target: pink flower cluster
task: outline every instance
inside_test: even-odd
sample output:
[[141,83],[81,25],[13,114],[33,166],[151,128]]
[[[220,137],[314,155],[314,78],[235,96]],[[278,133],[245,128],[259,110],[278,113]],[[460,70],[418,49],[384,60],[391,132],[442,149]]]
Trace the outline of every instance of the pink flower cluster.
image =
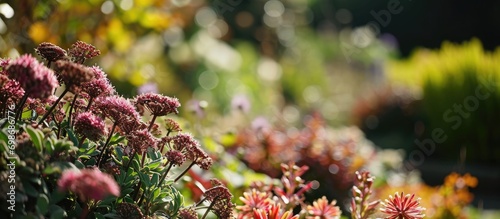
[[63,172],[61,177],[57,183],[60,191],[69,191],[75,193],[82,201],[93,200],[101,200],[105,198],[109,195],[120,196],[120,189],[118,185],[114,179],[109,175],[102,172],[98,169],[84,169],[82,170],[67,170]]

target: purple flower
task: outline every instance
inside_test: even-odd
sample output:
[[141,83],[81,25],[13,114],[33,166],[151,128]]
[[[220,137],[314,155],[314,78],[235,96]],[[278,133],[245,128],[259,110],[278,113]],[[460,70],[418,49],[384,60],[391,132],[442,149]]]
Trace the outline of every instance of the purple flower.
[[86,59],[90,59],[99,55],[100,55],[100,51],[97,49],[92,45],[81,41],[76,41],[78,42],[74,43],[70,49],[68,49],[68,52],[70,56],[74,61],[74,62],[82,64]]
[[241,95],[237,95],[232,98],[231,105],[233,110],[238,110],[244,113],[248,113],[250,110],[251,105],[249,100],[247,96],[245,95],[239,94]]
[[54,92],[55,88],[59,86],[57,79],[53,71],[40,63],[35,58],[28,54],[29,55],[24,55],[12,61],[10,61],[6,69],[6,72],[11,79],[18,81],[20,85],[28,95],[29,97],[36,98],[44,99],[50,96]]
[[194,139],[191,135],[182,133],[172,137],[175,150],[181,151],[185,155],[187,159],[191,160],[201,168],[206,170],[209,169],[213,162],[213,161],[200,147],[199,142]]
[[106,96],[114,94],[115,91],[109,80],[107,79],[106,75],[99,67],[95,66],[94,66],[89,69],[94,73],[95,77],[95,78],[90,81],[86,82],[81,85],[82,89],[82,91],[86,92],[91,98],[95,98],[99,96]]
[[158,140],[154,138],[151,134],[147,129],[142,129],[140,130],[135,130],[130,133],[126,137],[128,141],[128,146],[129,146],[135,149],[138,153],[142,153],[146,151],[148,147],[157,148],[157,146]]
[[50,62],[56,62],[54,61],[66,59],[66,51],[58,46],[51,43],[45,42],[43,42],[35,49],[36,53],[42,57],[44,59]]
[[18,82],[14,80],[10,80],[6,75],[0,74],[0,103],[4,104],[11,103],[15,103],[19,101],[23,96],[25,92],[20,86]]
[[118,185],[114,179],[109,175],[102,172],[98,169],[84,169],[82,170],[67,170],[63,172],[61,177],[57,183],[60,191],[70,191],[78,195],[82,201],[93,200],[101,200],[109,195],[120,196],[120,189]]
[[144,93],[146,94],[141,94],[136,97],[134,101],[136,106],[139,108],[144,107],[150,111],[152,115],[157,116],[164,116],[171,113],[178,113],[177,108],[181,106],[177,98],[170,97],[152,93]]
[[137,92],[138,94],[149,93],[158,93],[158,87],[156,83],[151,83],[153,82],[144,84],[138,88]]
[[59,75],[60,80],[69,88],[72,93],[78,93],[81,89],[83,83],[91,81],[94,77],[94,72],[85,66],[80,64],[67,61],[60,60],[55,63],[55,67]]
[[233,212],[235,205],[231,201],[232,195],[227,187],[225,186],[219,181],[215,179],[211,179],[211,184],[212,182],[213,187],[208,189],[204,192],[204,195],[207,200],[211,202],[211,210],[220,218],[233,218]]
[[89,140],[96,141],[100,140],[103,136],[107,135],[107,132],[105,124],[103,120],[99,117],[95,115],[90,112],[85,112],[77,115],[75,119],[74,127],[76,132],[88,138]]
[[169,162],[170,162],[174,165],[180,166],[181,165],[186,161],[186,158],[183,153],[177,150],[173,149],[168,151],[165,153],[165,156]]
[[265,117],[261,116],[259,117],[257,117],[252,121],[251,126],[254,131],[263,131],[271,127],[268,121]]
[[129,100],[122,97],[116,96],[110,96],[106,97],[101,97],[96,100],[95,105],[95,109],[111,120],[119,125],[131,120],[136,121],[140,121],[140,116],[136,111],[134,107]]

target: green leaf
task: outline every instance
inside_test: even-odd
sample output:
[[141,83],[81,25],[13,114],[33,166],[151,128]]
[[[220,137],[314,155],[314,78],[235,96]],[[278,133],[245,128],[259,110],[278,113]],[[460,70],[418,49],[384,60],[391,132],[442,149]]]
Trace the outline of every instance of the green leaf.
[[144,173],[140,172],[138,172],[139,176],[140,179],[143,185],[147,188],[151,186],[151,183],[148,175]]
[[49,209],[50,211],[50,219],[56,219],[67,218],[68,216],[65,210],[59,206],[55,205],[51,205]]
[[32,187],[34,186],[30,184],[32,183],[27,182],[23,182],[23,184],[24,190],[26,194],[32,197],[38,197],[39,193],[35,188],[36,187]]
[[62,173],[64,170],[69,169],[77,169],[79,168],[72,163],[63,161],[57,161],[52,163],[44,169],[43,173],[49,175],[57,173]]
[[69,139],[72,141],[73,145],[79,145],[79,141],[72,128],[67,128],[66,130],[68,134]]
[[39,212],[43,215],[44,215],[48,212],[49,208],[49,199],[46,194],[42,194],[38,197],[36,207],[37,207]]
[[39,130],[32,128],[34,127],[28,126],[24,126],[24,128],[30,137],[36,149],[40,152],[42,152],[42,147],[43,133]]
[[66,198],[66,192],[61,192],[57,189],[55,189],[52,193],[50,199],[50,203],[52,204],[56,204],[65,198]]
[[123,156],[123,149],[120,147],[115,147],[115,153],[117,158],[121,161]]
[[158,184],[159,178],[159,174],[155,173],[154,172],[151,178],[151,185],[155,186],[159,186],[156,184]]
[[105,218],[102,214],[95,212],[94,215],[96,219],[105,219]]
[[121,217],[115,213],[109,213],[104,215],[105,218],[118,219],[122,219],[122,217]]

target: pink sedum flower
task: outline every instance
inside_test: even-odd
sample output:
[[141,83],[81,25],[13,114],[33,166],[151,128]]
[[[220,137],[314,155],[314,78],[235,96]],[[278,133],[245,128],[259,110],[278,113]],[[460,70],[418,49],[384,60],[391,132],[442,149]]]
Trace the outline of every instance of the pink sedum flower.
[[426,209],[420,206],[420,198],[414,199],[415,194],[409,195],[408,193],[405,197],[403,191],[400,195],[396,192],[394,197],[390,196],[389,200],[386,199],[385,202],[380,203],[384,206],[379,210],[387,215],[386,219],[420,219],[425,217],[425,214],[423,213]]
[[10,61],[6,69],[6,72],[9,78],[13,79],[19,82],[19,84],[24,90],[30,98],[37,98],[44,99],[52,95],[55,89],[55,88],[59,86],[57,79],[53,71],[45,66],[39,62],[35,58],[28,54],[29,55],[24,55],[14,60]]
[[118,185],[114,179],[109,175],[102,172],[98,169],[85,169],[81,170],[67,170],[63,172],[61,177],[57,183],[60,191],[70,191],[76,194],[82,201],[93,200],[102,200],[110,195],[116,196],[120,196],[120,189]]
[[107,130],[104,121],[99,117],[95,115],[90,112],[85,112],[77,115],[75,119],[74,127],[76,132],[88,138],[89,140],[96,141],[100,140],[103,136],[107,135]]

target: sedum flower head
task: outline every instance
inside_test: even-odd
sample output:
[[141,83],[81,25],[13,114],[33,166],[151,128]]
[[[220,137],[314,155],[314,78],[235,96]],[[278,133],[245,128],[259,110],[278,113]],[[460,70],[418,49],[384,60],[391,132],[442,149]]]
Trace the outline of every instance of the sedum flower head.
[[76,41],[78,42],[74,43],[70,49],[68,49],[68,52],[73,61],[77,63],[83,63],[86,59],[90,59],[99,55],[100,55],[100,51],[97,49],[92,45],[81,41]]
[[57,79],[53,71],[40,63],[35,58],[28,54],[29,55],[23,55],[16,59],[9,62],[8,66],[6,68],[6,72],[9,78],[16,80],[28,95],[29,97],[36,98],[44,99],[50,96],[54,92],[55,88],[59,86]]
[[4,104],[11,103],[15,103],[17,102],[22,98],[25,93],[25,91],[20,87],[19,82],[18,82],[14,80],[10,80],[7,76],[3,75],[0,74],[0,103]]
[[220,218],[224,219],[229,218],[233,218],[234,205],[231,201],[232,195],[227,187],[225,186],[219,181],[215,179],[210,179],[213,186],[212,188],[206,190],[204,194],[207,200],[211,202],[211,210]]
[[114,89],[110,82],[107,78],[106,74],[100,68],[96,66],[92,66],[94,67],[90,67],[90,69],[94,74],[95,78],[90,81],[83,83],[81,87],[82,87],[82,91],[83,91],[88,94],[91,98],[95,98],[99,96],[108,96],[114,94]]
[[389,200],[387,199],[381,203],[384,206],[379,210],[387,215],[386,219],[420,219],[426,217],[423,213],[426,209],[420,206],[420,198],[414,199],[415,194],[409,195],[408,193],[405,197],[403,191],[400,196],[396,191],[395,197],[389,196]]
[[87,137],[89,140],[96,141],[100,140],[103,136],[107,135],[107,132],[106,127],[104,122],[101,118],[90,112],[85,112],[77,115],[75,119],[74,127],[76,132]]
[[59,60],[55,62],[55,67],[59,75],[61,81],[67,86],[68,86],[71,92],[76,93],[80,91],[83,83],[91,81],[94,77],[94,72],[87,67],[86,66],[68,61]]
[[143,219],[144,217],[143,213],[137,205],[130,203],[123,202],[119,204],[118,204],[116,208],[117,213],[121,218],[138,219]]
[[201,149],[199,142],[194,139],[190,134],[181,133],[173,137],[172,137],[174,145],[174,149],[178,150],[185,154],[186,158],[193,161],[201,168],[207,170],[211,167],[213,161],[208,155],[208,154]]
[[120,196],[120,189],[118,185],[114,179],[109,175],[102,172],[98,169],[84,169],[82,170],[67,170],[63,172],[61,177],[57,183],[60,191],[70,191],[76,194],[82,201],[93,200],[101,200],[109,195]]
[[336,206],[336,202],[334,199],[329,205],[328,201],[324,195],[322,198],[315,201],[314,201],[312,207],[311,205],[307,206],[308,219],[322,218],[325,219],[336,219],[340,218],[341,214],[341,212],[338,206]]
[[147,129],[141,129],[139,130],[135,130],[128,134],[126,137],[128,141],[128,145],[133,148],[138,152],[142,153],[146,151],[148,147],[156,148],[157,146],[157,142],[158,142],[151,134]]
[[135,103],[138,108],[145,107],[150,111],[152,115],[157,116],[164,116],[171,113],[178,113],[177,108],[181,106],[177,98],[174,98],[153,93],[145,93],[138,95],[135,99]]
[[97,99],[94,106],[99,111],[106,117],[110,119],[114,122],[118,124],[122,124],[126,121],[134,120],[135,121],[139,121],[140,116],[139,115],[129,100],[122,97],[116,96],[109,96],[107,97],[101,97]]
[[51,43],[46,42],[42,42],[35,50],[37,54],[41,56],[44,59],[50,62],[54,62],[58,60],[62,60],[66,59],[67,53],[66,55],[66,51],[58,46]]
[[186,158],[184,154],[181,154],[183,153],[177,150],[173,149],[168,151],[165,154],[165,156],[170,163],[171,161],[173,165],[175,165],[179,166],[183,164],[186,160]]
[[186,219],[198,219],[198,215],[194,208],[192,207],[186,207],[188,208],[183,208],[179,210],[179,218]]

